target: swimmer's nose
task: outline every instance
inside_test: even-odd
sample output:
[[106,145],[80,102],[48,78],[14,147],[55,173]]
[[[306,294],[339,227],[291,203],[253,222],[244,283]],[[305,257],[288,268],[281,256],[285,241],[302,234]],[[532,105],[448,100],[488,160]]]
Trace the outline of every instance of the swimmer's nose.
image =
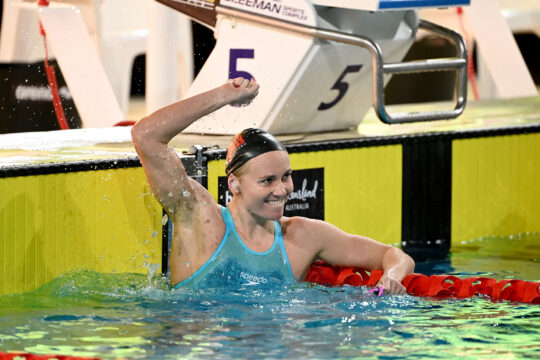
[[284,183],[280,182],[274,187],[273,195],[277,197],[283,197],[287,196],[287,189]]

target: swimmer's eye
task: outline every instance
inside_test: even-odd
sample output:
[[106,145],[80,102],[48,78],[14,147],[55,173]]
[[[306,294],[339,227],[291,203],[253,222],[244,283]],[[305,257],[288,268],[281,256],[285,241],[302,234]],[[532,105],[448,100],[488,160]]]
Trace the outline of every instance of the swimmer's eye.
[[259,183],[265,184],[269,184],[269,183],[273,182],[274,178],[272,177],[267,177],[269,178],[264,178],[259,181]]
[[[270,177],[263,178],[259,180],[259,183],[264,184],[269,184],[277,180],[277,177],[273,176],[268,176]],[[281,181],[287,181],[291,178],[292,172],[287,172],[282,176]]]

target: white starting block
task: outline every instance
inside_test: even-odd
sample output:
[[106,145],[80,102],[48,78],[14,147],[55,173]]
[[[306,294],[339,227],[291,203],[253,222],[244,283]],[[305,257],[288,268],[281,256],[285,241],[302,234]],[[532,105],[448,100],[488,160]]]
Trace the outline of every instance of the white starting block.
[[[372,104],[381,119],[388,123],[398,123],[455,118],[463,111],[466,100],[466,50],[464,42],[457,33],[420,20],[413,7],[466,5],[469,1],[367,1],[283,0],[279,1],[247,0],[220,0],[214,5],[217,16],[215,26],[216,46],[188,92],[187,97],[197,94],[235,77],[255,78],[261,86],[259,96],[246,108],[225,107],[193,124],[185,130],[194,133],[234,134],[249,126],[263,128],[275,134],[328,131],[357,127]],[[384,104],[384,85],[390,78],[383,74],[444,70],[458,71],[455,109],[424,113],[387,114]],[[399,63],[413,43],[419,26],[438,33],[456,42],[458,57],[449,59],[434,59],[404,63]],[[175,8],[175,3],[191,3],[187,1],[158,0]],[[394,11],[371,11],[388,8]],[[400,2],[406,9],[398,7]]]

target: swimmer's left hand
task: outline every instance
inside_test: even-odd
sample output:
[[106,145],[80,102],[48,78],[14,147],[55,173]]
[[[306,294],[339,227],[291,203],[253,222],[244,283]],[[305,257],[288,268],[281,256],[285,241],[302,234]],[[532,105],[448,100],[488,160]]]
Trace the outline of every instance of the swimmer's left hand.
[[397,295],[401,295],[406,293],[406,288],[397,280],[385,274],[381,278],[376,285],[376,287],[380,286],[384,287],[384,294]]

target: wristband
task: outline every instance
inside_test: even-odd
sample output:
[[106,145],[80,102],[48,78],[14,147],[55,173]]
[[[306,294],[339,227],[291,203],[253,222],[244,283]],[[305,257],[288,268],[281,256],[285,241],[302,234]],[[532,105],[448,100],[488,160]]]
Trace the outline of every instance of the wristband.
[[377,297],[378,296],[382,296],[383,292],[385,289],[383,285],[380,285],[376,288],[372,289],[366,292],[369,293],[374,293],[378,291]]

